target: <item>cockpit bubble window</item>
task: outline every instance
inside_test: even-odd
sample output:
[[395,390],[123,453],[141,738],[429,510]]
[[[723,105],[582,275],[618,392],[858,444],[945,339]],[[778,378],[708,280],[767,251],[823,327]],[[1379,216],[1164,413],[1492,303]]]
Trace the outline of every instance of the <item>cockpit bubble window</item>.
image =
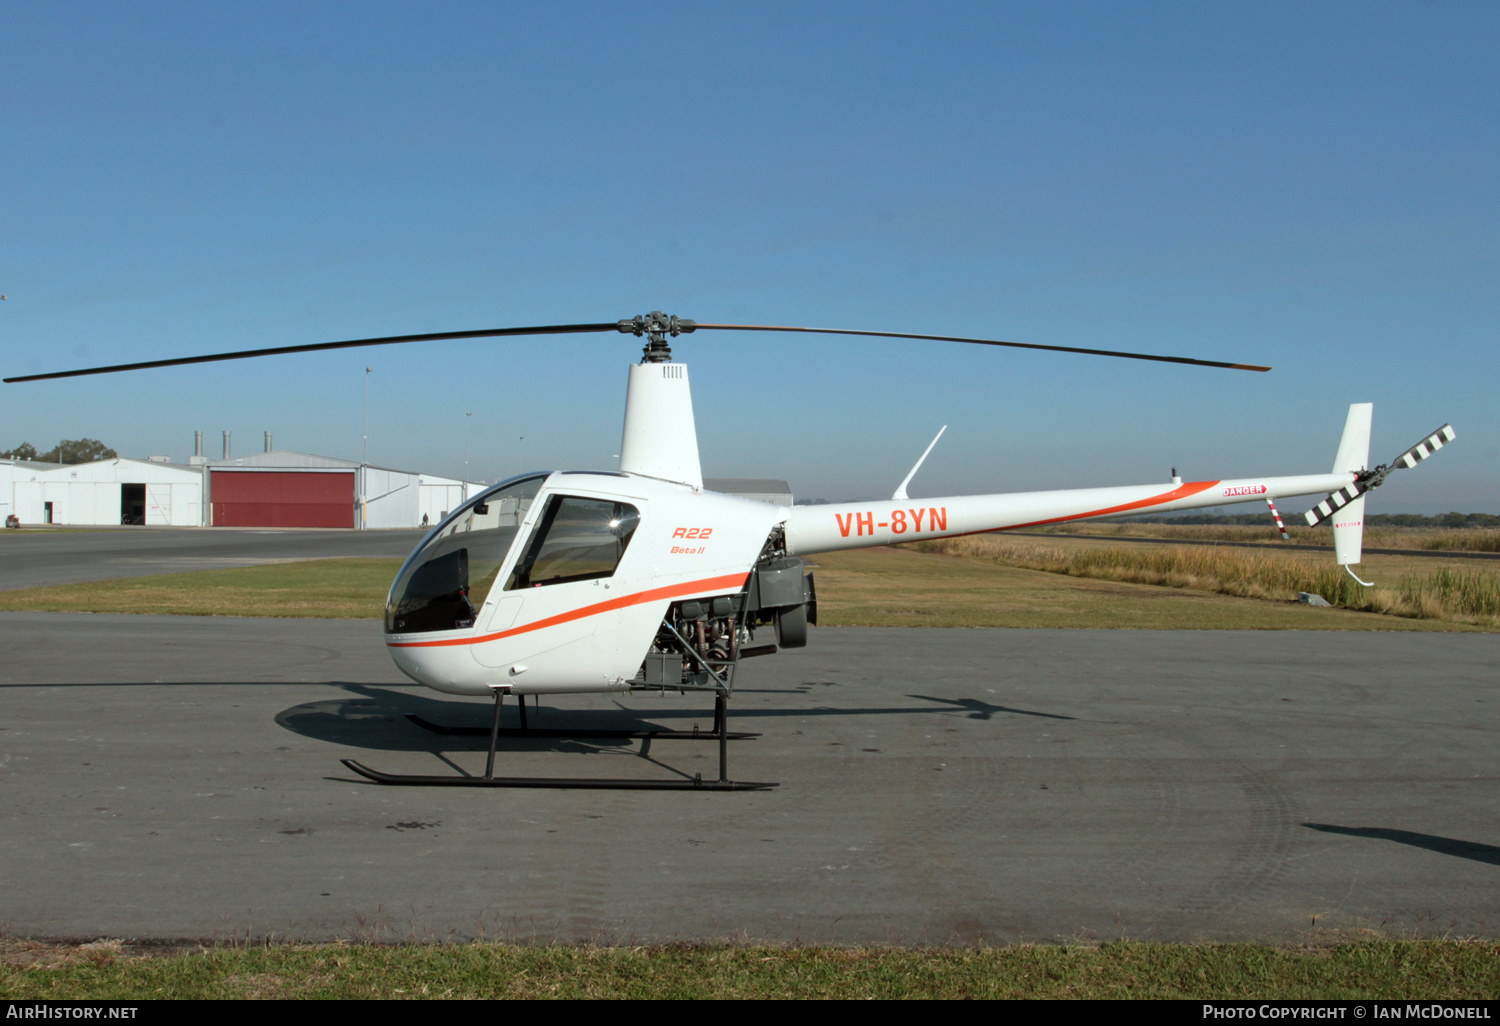
[[501,483],[464,504],[434,529],[402,568],[390,592],[386,609],[387,633],[415,633],[472,627],[543,482],[546,474]]
[[639,522],[639,510],[632,505],[611,500],[555,495],[550,498],[525,554],[517,563],[504,586],[507,591],[610,577],[616,570]]

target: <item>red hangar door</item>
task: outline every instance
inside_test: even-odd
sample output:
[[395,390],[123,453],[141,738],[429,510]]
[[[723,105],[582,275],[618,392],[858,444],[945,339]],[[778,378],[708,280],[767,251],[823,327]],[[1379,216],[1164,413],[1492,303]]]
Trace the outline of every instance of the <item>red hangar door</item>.
[[212,525],[228,527],[308,527],[353,528],[355,509],[355,476],[353,472],[303,472],[224,470],[215,469],[211,473]]

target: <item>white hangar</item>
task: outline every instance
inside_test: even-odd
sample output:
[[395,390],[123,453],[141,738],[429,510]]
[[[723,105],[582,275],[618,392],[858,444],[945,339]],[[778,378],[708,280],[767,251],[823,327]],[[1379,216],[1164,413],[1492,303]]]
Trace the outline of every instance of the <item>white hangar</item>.
[[185,467],[155,460],[116,458],[86,464],[60,465],[13,460],[9,465],[14,513],[23,524],[109,525],[136,524],[175,526],[198,526],[204,523],[203,489],[204,475],[201,467]]

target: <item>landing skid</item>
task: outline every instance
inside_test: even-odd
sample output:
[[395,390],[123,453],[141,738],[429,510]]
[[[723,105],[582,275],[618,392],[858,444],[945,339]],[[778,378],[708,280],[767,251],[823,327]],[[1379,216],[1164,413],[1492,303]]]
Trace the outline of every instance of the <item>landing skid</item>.
[[[387,785],[624,790],[710,790],[715,791],[766,790],[780,785],[775,782],[730,781],[727,777],[727,741],[759,737],[756,733],[727,731],[726,697],[721,693],[715,697],[714,729],[710,732],[658,730],[654,731],[531,729],[526,726],[525,700],[521,699],[521,718],[523,726],[519,729],[500,727],[503,692],[496,690],[493,724],[489,729],[470,727],[446,727],[409,714],[408,719],[424,729],[443,735],[491,735],[485,772],[482,777],[391,774],[372,769],[352,759],[340,760],[348,769],[374,782]],[[720,741],[720,779],[704,781],[700,773],[691,778],[661,780],[617,778],[496,777],[493,773],[498,738],[503,737],[567,738],[580,737],[616,739],[683,739]]]
[[700,775],[692,779],[671,780],[590,778],[502,777],[466,777],[387,774],[367,767],[352,759],[342,759],[343,764],[351,770],[377,783],[393,785],[571,789],[720,791],[766,790],[780,785],[773,782],[716,781],[702,780]]

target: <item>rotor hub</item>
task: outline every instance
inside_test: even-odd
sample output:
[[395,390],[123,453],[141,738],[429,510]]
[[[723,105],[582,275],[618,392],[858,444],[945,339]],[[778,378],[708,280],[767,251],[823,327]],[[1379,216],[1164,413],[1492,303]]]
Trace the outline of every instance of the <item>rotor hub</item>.
[[669,316],[659,311],[654,311],[649,314],[619,321],[617,327],[620,332],[648,338],[643,350],[642,362],[670,362],[672,353],[666,337],[693,332],[696,328],[696,322],[673,315]]

